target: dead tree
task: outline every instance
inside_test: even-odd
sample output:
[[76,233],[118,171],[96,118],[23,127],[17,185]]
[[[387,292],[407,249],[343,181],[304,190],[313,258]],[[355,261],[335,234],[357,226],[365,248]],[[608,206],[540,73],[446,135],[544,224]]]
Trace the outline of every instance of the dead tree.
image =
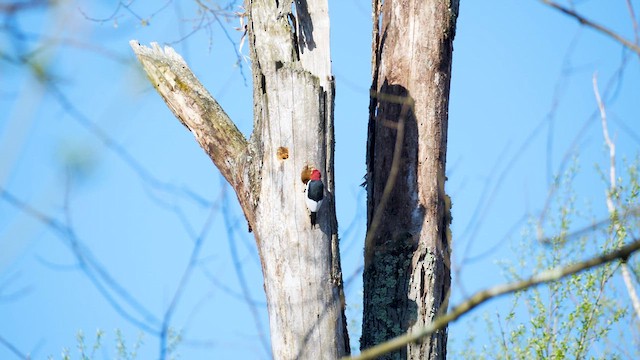
[[[458,1],[426,0],[422,1],[374,0],[373,78],[367,146],[368,232],[365,243],[364,291],[364,311],[361,347],[366,348],[430,323],[437,314],[446,312],[450,283],[450,246],[448,233],[450,202],[444,193],[449,93],[451,70],[452,47],[459,5]],[[382,358],[442,359],[446,357],[447,334],[445,327],[426,338]]]
[[[346,329],[334,199],[334,128],[333,124],[334,84],[330,62],[328,5],[326,0],[297,0],[292,8],[292,1],[245,1],[253,81],[254,128],[250,139],[246,139],[223,110],[196,78],[182,58],[170,47],[162,49],[155,43],[149,48],[132,41],[131,45],[153,85],[175,115],[191,132],[235,191],[249,225],[254,234],[262,265],[269,317],[273,356],[277,359],[312,358],[336,359],[348,353],[349,349]],[[325,200],[318,214],[318,227],[311,228],[304,198],[304,186],[299,174],[309,167],[318,168],[322,173],[326,191]]]

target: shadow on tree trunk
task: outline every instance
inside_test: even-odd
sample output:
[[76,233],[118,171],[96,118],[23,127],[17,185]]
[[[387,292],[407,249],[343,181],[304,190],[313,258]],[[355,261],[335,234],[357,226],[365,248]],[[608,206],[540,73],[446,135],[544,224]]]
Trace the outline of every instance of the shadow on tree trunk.
[[[376,309],[365,313],[363,328],[376,330],[363,332],[361,347],[366,348],[407,332],[417,319],[418,305],[408,297],[410,286],[412,259],[417,248],[425,210],[418,202],[417,192],[418,134],[417,121],[413,109],[413,99],[406,88],[400,85],[390,84],[386,78],[377,96],[377,111],[370,139],[375,137],[375,144],[369,155],[370,167],[375,169],[376,176],[368,179],[369,212],[368,221],[368,229],[375,228],[367,250],[364,274],[365,308]],[[388,359],[407,358],[406,348],[384,356]],[[373,215],[377,211],[382,211],[380,216]],[[393,181],[393,186],[388,186],[389,180]],[[389,146],[397,151],[388,151]],[[371,224],[377,220],[378,224]]]

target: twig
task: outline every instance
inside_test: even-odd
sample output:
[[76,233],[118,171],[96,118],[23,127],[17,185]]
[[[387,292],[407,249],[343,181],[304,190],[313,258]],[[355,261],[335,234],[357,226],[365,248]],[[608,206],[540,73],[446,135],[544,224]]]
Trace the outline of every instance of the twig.
[[[379,202],[372,217],[370,225],[365,238],[365,267],[368,266],[373,259],[373,247],[369,244],[373,241],[378,229],[378,227],[382,220],[387,203],[394,188],[401,165],[402,149],[404,142],[405,121],[410,111],[413,112],[414,106],[414,101],[411,97],[398,96],[387,94],[371,94],[371,96],[391,102],[403,104],[396,124],[389,124],[396,126],[396,136],[391,166],[388,177]],[[369,178],[367,181],[374,180]],[[371,186],[369,183],[367,186]]]
[[[154,326],[159,323],[157,318],[131,295],[126,289],[115,280],[93,256],[91,252],[85,247],[69,225],[61,222],[29,205],[16,197],[11,193],[0,187],[0,199],[35,219],[41,222],[57,235],[65,241],[75,256],[82,271],[118,314],[128,321],[146,332],[157,335],[158,331]],[[118,300],[117,295],[126,305],[132,308],[138,314],[133,314],[124,307]]]
[[549,6],[556,9],[565,14],[577,20],[581,24],[587,26],[604,34],[612,38],[626,47],[640,55],[640,46],[637,45],[624,38],[613,31],[586,18],[576,12],[561,5],[553,1],[549,0],[539,0]]
[[214,219],[220,210],[220,208],[217,200],[211,208],[208,216],[203,224],[199,234],[195,240],[189,260],[188,264],[183,273],[177,288],[170,303],[165,312],[163,318],[160,333],[160,359],[164,360],[168,354],[169,350],[167,344],[168,336],[170,333],[170,325],[176,308],[197,265],[201,249],[207,234],[211,228]]
[[192,190],[178,187],[174,184],[164,181],[158,178],[127,150],[124,146],[120,144],[104,130],[76,107],[71,99],[54,83],[51,82],[47,84],[47,89],[67,114],[102,142],[104,146],[110,150],[133,171],[142,180],[144,184],[157,191],[174,194],[189,200],[203,207],[210,206],[209,201],[203,196],[198,194]]
[[0,344],[4,345],[8,350],[16,356],[21,359],[26,359],[26,360],[30,359],[30,356],[28,355],[23,354],[16,346],[4,338],[4,337],[0,336]]
[[[252,301],[252,297],[249,284],[244,273],[242,263],[239,256],[237,246],[237,240],[235,237],[234,227],[230,220],[229,200],[226,191],[223,191],[222,198],[222,214],[229,248],[233,262],[234,268],[245,302],[249,309],[255,325],[256,329],[259,334],[259,339],[263,349],[267,355],[267,357],[272,357],[271,348],[263,332],[263,326],[260,314]],[[222,184],[223,189],[226,189],[226,184]]]
[[631,300],[636,315],[640,320],[640,302],[638,298],[638,295],[633,284],[628,265],[626,262],[621,264],[621,270],[623,279]]
[[[587,131],[595,118],[598,116],[599,110],[596,108],[585,120],[562,157],[557,173],[559,174],[563,173],[574,153],[581,147],[580,142],[582,138],[584,138]],[[603,98],[608,99],[612,98],[621,80],[629,58],[628,54],[623,54],[620,66],[616,71],[609,79],[603,93]],[[546,216],[552,203],[553,196],[558,190],[560,184],[553,182],[548,191],[543,208],[538,219],[538,239],[545,239],[542,227],[545,221]],[[633,133],[627,129],[630,134],[633,138]]]
[[628,9],[634,32],[634,41],[636,45],[640,45],[640,34],[638,30],[638,25],[633,6],[630,0],[626,0],[626,4]]
[[611,139],[608,131],[606,111],[604,104],[599,93],[597,81],[597,74],[594,74],[592,79],[594,92],[600,114],[602,129],[605,142],[609,150],[609,161],[610,159],[609,174],[610,188],[607,192],[607,208],[611,214],[615,211],[615,207],[611,198],[611,193],[616,189],[616,177],[615,154],[615,144]]
[[[602,127],[604,139],[609,151],[610,166],[609,167],[610,187],[606,192],[606,202],[610,217],[613,218],[616,212],[615,206],[613,202],[613,195],[616,190],[616,176],[615,153],[615,144],[611,139],[608,130],[606,112],[605,106],[600,96],[597,81],[597,74],[593,74],[593,89],[600,113]],[[627,263],[623,262],[621,265],[622,276],[633,306],[636,315],[640,320],[640,301],[637,294],[630,275]],[[616,236],[620,227],[619,221],[615,221],[613,225],[613,236]]]
[[401,348],[410,343],[416,342],[442,328],[466,314],[478,306],[497,297],[531,288],[546,283],[559,280],[563,278],[610,262],[617,259],[626,260],[632,254],[640,249],[640,239],[634,239],[634,241],[614,251],[596,256],[584,261],[563,267],[557,267],[544,271],[525,280],[501,285],[478,292],[446,314],[438,317],[430,324],[411,333],[405,334],[363,351],[359,356],[343,358],[343,360],[356,360],[375,359],[381,355]]
[[[594,222],[590,225],[581,228],[567,233],[563,235],[563,238],[567,240],[574,239],[578,238],[582,236],[595,231],[605,226],[611,225],[612,221],[611,216]],[[625,210],[622,214],[618,214],[618,219],[625,219],[629,217],[635,217],[640,215],[640,207],[637,207]],[[553,237],[546,237],[538,239],[541,244],[547,244],[552,243]]]

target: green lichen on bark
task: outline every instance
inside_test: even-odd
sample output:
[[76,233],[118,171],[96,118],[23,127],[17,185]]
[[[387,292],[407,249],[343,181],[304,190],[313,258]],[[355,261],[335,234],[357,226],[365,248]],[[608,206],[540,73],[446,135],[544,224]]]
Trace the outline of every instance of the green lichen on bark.
[[[415,303],[406,296],[409,284],[410,270],[412,255],[416,246],[412,234],[406,232],[395,236],[379,245],[379,250],[374,251],[372,260],[366,281],[372,281],[375,277],[376,287],[370,287],[370,292],[365,298],[368,307],[376,310],[368,313],[369,319],[366,320],[375,327],[375,331],[369,332],[361,338],[361,344],[363,348],[378,344],[404,333],[416,319],[417,315]],[[405,357],[407,351],[402,350],[386,355],[381,359],[400,359]]]

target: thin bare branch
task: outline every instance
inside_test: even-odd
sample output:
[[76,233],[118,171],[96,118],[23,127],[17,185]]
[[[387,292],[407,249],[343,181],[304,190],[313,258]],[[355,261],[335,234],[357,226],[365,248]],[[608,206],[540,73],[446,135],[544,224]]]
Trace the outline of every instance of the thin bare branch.
[[124,1],[119,1],[116,7],[110,15],[106,17],[102,18],[97,18],[90,16],[86,13],[80,8],[79,9],[80,12],[87,20],[97,22],[97,23],[114,22],[114,24],[117,24],[117,20],[123,15],[120,15],[121,12],[128,12],[132,16],[138,20],[144,27],[150,24],[151,19],[160,13],[167,8],[171,4],[173,0],[166,0],[159,8],[146,17],[144,17],[133,10],[131,6],[133,1],[126,2]]
[[0,336],[0,344],[4,345],[8,350],[20,359],[24,359],[26,360],[30,359],[30,356],[28,355],[23,354],[16,346],[4,338],[4,337]]
[[630,297],[636,315],[640,320],[640,301],[631,277],[629,268],[627,263],[622,263],[621,266],[622,277]]
[[570,265],[557,267],[547,270],[524,280],[497,286],[476,293],[465,301],[447,313],[436,318],[431,324],[411,333],[402,335],[383,343],[363,351],[359,356],[342,358],[346,360],[357,360],[374,359],[384,354],[401,348],[412,342],[416,342],[442,328],[466,314],[478,306],[497,297],[532,288],[542,284],[558,280],[613,261],[618,259],[624,262],[635,252],[640,250],[640,239],[634,239],[634,241],[614,251],[596,256],[581,262]]
[[[37,220],[41,222],[66,242],[76,258],[82,271],[117,313],[125,319],[139,328],[157,336],[158,332],[155,327],[160,321],[120,284],[115,280],[93,256],[91,252],[84,246],[71,227],[64,223],[46,214],[17,198],[11,193],[0,187],[0,198],[12,206]],[[125,310],[125,306],[133,309],[133,311]]]
[[624,38],[615,32],[601,25],[590,20],[579,14],[573,10],[565,7],[553,1],[549,0],[539,0],[549,6],[556,9],[561,12],[577,20],[581,24],[587,26],[608,36],[612,38],[624,46],[637,53],[640,54],[640,46],[639,46]]
[[611,213],[616,210],[610,196],[611,192],[615,190],[616,186],[616,177],[615,154],[615,145],[610,136],[608,131],[606,109],[599,92],[597,80],[597,74],[594,74],[592,80],[594,93],[597,103],[600,115],[604,139],[609,151],[609,161],[610,159],[609,174],[610,188],[607,192],[607,204],[609,212]]
[[375,210],[368,230],[365,239],[365,267],[369,264],[372,259],[372,255],[373,247],[366,244],[370,244],[375,236],[382,219],[388,201],[394,188],[401,165],[402,155],[402,150],[404,142],[405,121],[410,111],[413,113],[414,101],[411,97],[396,96],[388,94],[377,94],[373,93],[371,96],[391,102],[395,102],[402,105],[400,113],[397,123],[393,123],[389,124],[396,127],[396,135],[391,166],[388,177],[383,190],[381,198]]
[[626,4],[629,12],[630,19],[631,19],[634,32],[634,42],[636,45],[640,45],[640,34],[638,28],[638,24],[633,7],[633,6],[630,0],[626,0]]
[[168,345],[171,321],[174,313],[190,279],[193,272],[196,268],[199,259],[200,251],[208,233],[210,231],[213,221],[220,210],[220,205],[217,200],[212,207],[196,239],[190,255],[189,261],[183,273],[177,288],[170,303],[165,312],[163,318],[160,333],[160,359],[165,359],[168,354]]
[[[611,226],[612,220],[610,216],[609,217],[593,222],[592,224],[567,233],[563,234],[563,238],[567,240],[574,239],[578,238],[589,233],[593,232],[606,226]],[[618,219],[623,220],[630,218],[636,217],[640,215],[640,207],[634,207],[636,208],[627,209],[623,212],[618,215]],[[540,243],[545,244],[549,244],[553,241],[553,237],[545,237],[540,239],[539,238]]]
[[267,357],[272,357],[271,348],[263,331],[264,328],[261,317],[254,303],[253,304],[250,288],[248,284],[238,252],[236,235],[230,219],[229,198],[225,191],[222,198],[222,213],[226,232],[226,236],[234,267],[234,270],[238,280],[242,293],[243,299],[249,309],[259,336],[260,343]]
[[[599,109],[596,108],[583,122],[564,154],[557,169],[557,173],[561,174],[565,171],[573,156],[581,147],[580,142],[584,140],[585,135],[593,122],[599,114]],[[603,92],[602,97],[606,99],[611,99],[622,79],[623,75],[630,58],[630,54],[623,54],[620,65],[616,71],[609,79]],[[559,183],[555,182],[550,186],[542,209],[538,218],[538,238],[542,240],[548,239],[544,234],[543,226],[547,215],[551,206],[553,198],[559,188]],[[627,130],[630,134],[633,138],[633,133]]]
[[[95,122],[81,111],[73,102],[55,83],[51,81],[47,83],[47,88],[49,92],[57,101],[67,114],[96,137],[110,150],[128,166],[150,189],[163,192],[175,194],[190,200],[203,207],[210,206],[209,201],[203,196],[188,188],[180,187],[176,185],[162,180],[158,178],[126,149],[123,145],[120,144]],[[155,197],[149,196],[153,199]]]
[[[610,137],[607,124],[606,108],[600,96],[597,81],[597,74],[593,74],[593,89],[600,113],[603,135],[606,144],[609,150],[609,161],[610,159],[609,174],[610,187],[606,192],[606,200],[608,211],[612,220],[617,211],[613,199],[614,194],[616,191],[616,173],[615,150],[615,144]],[[621,265],[622,276],[634,309],[636,315],[640,320],[640,300],[637,294],[629,272],[628,265],[624,261]],[[619,220],[613,223],[613,237],[617,236],[620,225]]]

